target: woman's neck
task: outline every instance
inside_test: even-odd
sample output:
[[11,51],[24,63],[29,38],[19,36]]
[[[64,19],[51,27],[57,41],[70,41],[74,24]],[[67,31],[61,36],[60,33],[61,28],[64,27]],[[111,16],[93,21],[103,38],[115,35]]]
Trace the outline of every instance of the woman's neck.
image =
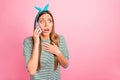
[[44,40],[48,40],[49,38],[49,34],[48,36],[46,35],[41,35],[41,39]]

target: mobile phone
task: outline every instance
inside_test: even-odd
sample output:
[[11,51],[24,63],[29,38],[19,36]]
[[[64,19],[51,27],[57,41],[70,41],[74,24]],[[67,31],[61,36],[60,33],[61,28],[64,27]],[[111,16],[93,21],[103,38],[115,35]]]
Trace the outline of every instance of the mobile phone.
[[35,27],[40,29],[39,32],[42,32],[40,27],[39,26],[38,22],[36,20],[36,24]]

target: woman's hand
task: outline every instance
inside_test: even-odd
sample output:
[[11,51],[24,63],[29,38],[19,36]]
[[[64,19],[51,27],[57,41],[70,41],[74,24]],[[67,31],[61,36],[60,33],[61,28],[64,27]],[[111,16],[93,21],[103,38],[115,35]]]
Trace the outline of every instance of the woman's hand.
[[[55,43],[50,44],[48,43],[42,43],[42,46],[44,50],[56,55],[60,53],[60,52],[59,48],[55,45]],[[53,45],[52,46],[52,44],[53,44]]]
[[40,41],[39,37],[40,35],[40,28],[38,27],[34,30],[33,34],[34,42],[35,44],[39,45]]
[[[67,68],[68,67],[68,60],[62,55],[58,47],[53,43],[52,44],[49,44],[49,43],[42,43],[43,46],[43,48],[46,51],[50,52],[50,53],[55,54],[57,57],[61,66],[65,68]],[[52,44],[53,44],[53,45]]]

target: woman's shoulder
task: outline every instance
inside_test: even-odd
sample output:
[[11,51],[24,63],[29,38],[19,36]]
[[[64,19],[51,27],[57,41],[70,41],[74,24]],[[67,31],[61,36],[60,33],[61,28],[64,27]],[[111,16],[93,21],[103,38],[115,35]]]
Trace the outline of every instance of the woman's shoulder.
[[32,36],[29,36],[24,39],[24,44],[25,42],[29,43],[33,43],[33,39]]
[[59,38],[60,40],[64,40],[64,36],[60,34],[59,33]]

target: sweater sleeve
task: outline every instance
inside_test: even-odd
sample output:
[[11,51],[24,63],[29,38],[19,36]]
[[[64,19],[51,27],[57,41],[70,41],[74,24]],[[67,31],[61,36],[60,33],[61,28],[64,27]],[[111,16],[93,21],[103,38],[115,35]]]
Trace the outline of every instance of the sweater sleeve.
[[23,53],[25,54],[23,54],[25,58],[26,65],[27,67],[27,65],[32,53],[32,40],[31,42],[32,38],[28,37],[29,38],[25,38],[23,44]]
[[69,55],[67,47],[65,40],[65,39],[61,34],[60,36],[60,47],[59,45],[60,50],[65,58],[68,59],[69,59]]

